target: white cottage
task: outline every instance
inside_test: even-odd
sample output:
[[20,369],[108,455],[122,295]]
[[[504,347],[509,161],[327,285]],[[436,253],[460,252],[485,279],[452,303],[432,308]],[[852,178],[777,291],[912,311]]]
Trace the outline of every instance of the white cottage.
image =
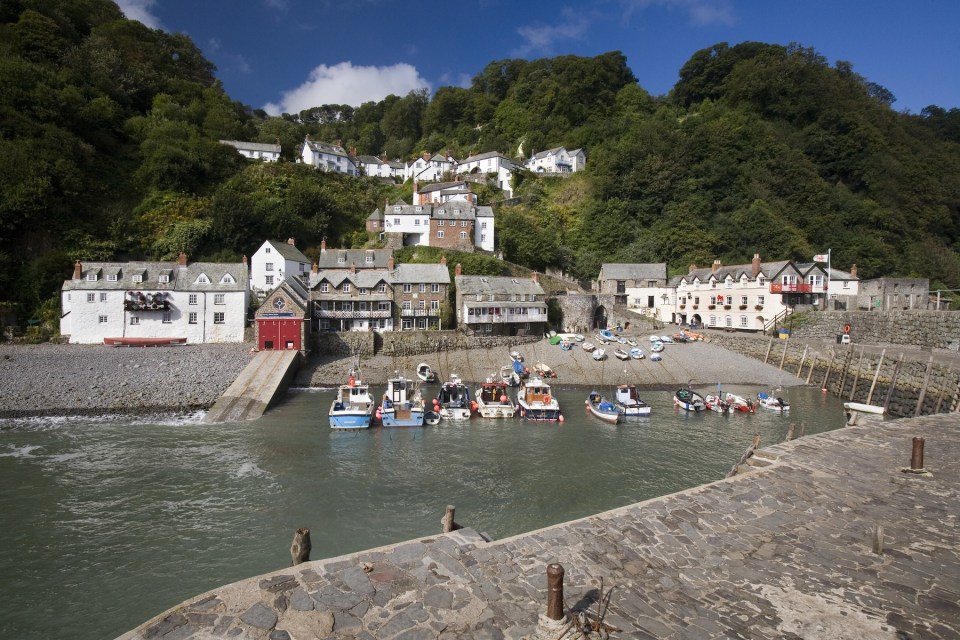
[[274,240],[266,240],[251,258],[250,273],[250,287],[252,291],[264,294],[272,290],[286,278],[296,276],[309,277],[311,261],[295,246],[295,239],[289,238],[286,243]]
[[220,140],[219,143],[234,147],[240,154],[249,159],[260,160],[266,162],[275,162],[279,161],[281,152],[281,144],[260,143],[231,140]]
[[355,161],[340,144],[332,144],[314,141],[307,136],[302,146],[300,159],[302,163],[311,165],[322,171],[340,173],[353,176],[360,176],[360,170]]
[[243,342],[249,298],[247,262],[245,256],[241,263],[188,263],[186,254],[181,254],[177,262],[76,263],[72,278],[63,283],[61,295],[62,310],[60,331],[72,343],[90,344],[103,343],[108,339],[156,339],[185,340],[189,343]]

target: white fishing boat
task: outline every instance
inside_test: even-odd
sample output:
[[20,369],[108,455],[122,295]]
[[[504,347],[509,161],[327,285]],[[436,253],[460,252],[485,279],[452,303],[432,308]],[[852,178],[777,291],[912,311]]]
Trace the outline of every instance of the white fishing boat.
[[335,429],[362,429],[369,428],[375,411],[375,401],[366,383],[361,381],[359,370],[350,371],[347,383],[339,386],[337,395],[331,404],[328,415],[330,428]]
[[685,387],[676,391],[674,395],[674,401],[675,405],[687,411],[696,412],[700,412],[706,410],[706,404],[703,396],[689,388]]
[[789,411],[790,405],[784,398],[774,396],[761,391],[757,396],[759,406],[763,408],[783,413]]
[[644,401],[639,396],[637,388],[635,384],[619,384],[615,393],[615,404],[622,415],[626,418],[640,417],[650,415],[651,411],[651,407]]
[[433,401],[433,411],[438,413],[442,419],[454,421],[467,420],[471,417],[471,406],[469,389],[463,382],[457,373],[452,373],[449,380],[442,385],[437,396]]
[[591,391],[588,396],[585,402],[587,409],[591,414],[600,419],[611,424],[615,424],[619,422],[621,415],[615,404],[608,401],[597,391]]
[[604,348],[598,348],[592,352],[591,357],[596,361],[602,361],[607,358],[606,353]]
[[491,376],[477,388],[474,402],[478,414],[485,418],[513,418],[517,408],[510,399],[507,392],[508,388],[505,382],[496,380]]
[[414,381],[399,375],[395,374],[387,380],[387,389],[378,413],[379,418],[384,427],[405,426],[424,426],[425,410],[424,403],[418,385]]
[[637,347],[632,347],[629,353],[631,358],[639,360],[645,357],[643,350]]
[[563,420],[557,399],[551,395],[550,385],[537,377],[531,377],[530,379],[522,382],[518,392],[518,401],[521,417],[530,421],[547,421],[554,422]]
[[616,348],[614,352],[615,357],[623,361],[629,360],[631,357],[628,352],[621,348]]

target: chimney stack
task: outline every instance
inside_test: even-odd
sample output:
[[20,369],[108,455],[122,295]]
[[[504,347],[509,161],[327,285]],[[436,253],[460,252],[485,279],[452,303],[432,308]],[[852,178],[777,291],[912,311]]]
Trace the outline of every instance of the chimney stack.
[[534,283],[539,283],[539,275],[537,271],[533,271],[531,275],[531,277]]
[[852,278],[857,279],[858,277],[857,273],[858,269],[856,264],[853,264],[850,269],[850,274]]
[[82,276],[82,266],[81,261],[77,260],[74,265],[73,278],[75,280],[80,280]]
[[186,267],[187,265],[187,256],[185,252],[180,252],[178,259],[178,265],[181,267]]
[[755,280],[761,271],[761,262],[759,253],[755,253],[752,260],[752,278]]
[[242,258],[242,264],[245,265],[248,263],[246,255],[243,255]]
[[462,268],[460,263],[455,264],[455,276],[458,276],[462,275]]
[[447,261],[445,255],[441,257],[440,265],[445,266],[447,265]]
[[295,239],[291,237],[292,238],[288,238],[287,243],[288,245],[295,246]]
[[312,273],[317,274],[319,271],[318,265],[317,261],[312,263],[311,271]]
[[326,241],[325,237],[323,237],[321,242],[321,246],[320,250],[322,254],[326,252]]
[[351,264],[351,273],[353,273],[355,274],[357,270],[356,264],[357,263],[353,262]]
[[387,269],[391,271],[395,269],[395,263],[394,258],[392,255],[388,258],[387,265]]
[[696,264],[694,263],[692,263],[689,265],[688,274],[692,274],[697,268]]
[[716,273],[719,269],[721,267],[721,263],[720,259],[715,259],[712,265],[711,270],[712,273]]

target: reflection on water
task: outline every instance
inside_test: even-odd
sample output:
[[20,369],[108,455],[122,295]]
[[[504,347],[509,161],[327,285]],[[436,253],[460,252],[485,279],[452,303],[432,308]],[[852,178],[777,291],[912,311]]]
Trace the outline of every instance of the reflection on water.
[[[670,392],[642,393],[655,412],[650,418],[612,426],[586,414],[583,402],[589,389],[554,386],[566,419],[559,424],[473,418],[469,423],[346,432],[329,430],[326,415],[334,390],[293,394],[257,422],[214,425],[202,423],[200,415],[153,418],[0,420],[0,507],[5,517],[0,540],[6,574],[0,585],[0,636],[34,639],[64,637],[98,639],[116,636],[181,601],[219,585],[289,566],[289,544],[297,527],[310,527],[314,560],[437,533],[447,504],[457,506],[457,521],[497,539],[721,479],[759,432],[763,443],[782,442],[791,422],[809,434],[843,426],[841,402],[813,388],[783,390],[793,409],[788,417],[765,411],[750,415],[687,414],[673,409]],[[761,389],[731,386],[726,390],[752,397]]]

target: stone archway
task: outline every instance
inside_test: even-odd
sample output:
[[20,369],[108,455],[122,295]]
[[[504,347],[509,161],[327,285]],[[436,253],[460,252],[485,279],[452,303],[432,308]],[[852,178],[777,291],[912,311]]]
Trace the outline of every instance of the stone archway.
[[592,325],[591,329],[607,329],[607,311],[603,305],[598,305],[594,311]]

